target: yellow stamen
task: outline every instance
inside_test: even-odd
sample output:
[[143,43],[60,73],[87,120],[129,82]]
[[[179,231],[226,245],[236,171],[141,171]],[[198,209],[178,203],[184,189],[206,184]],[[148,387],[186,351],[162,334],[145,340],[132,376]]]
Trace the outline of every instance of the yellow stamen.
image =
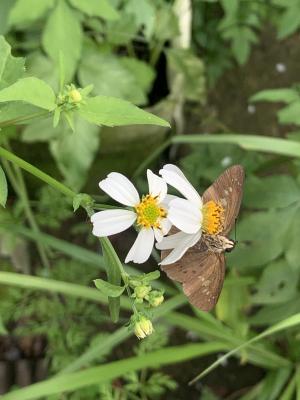
[[158,198],[152,196],[150,194],[143,196],[142,200],[135,208],[137,215],[137,224],[142,227],[147,228],[151,228],[149,227],[161,229],[160,222],[161,218],[165,218],[167,214],[166,210],[158,205]]
[[223,228],[224,218],[224,209],[220,204],[213,201],[208,201],[208,202],[204,204],[202,210],[203,216],[202,227],[203,231],[207,234],[211,234],[211,235],[220,233],[221,232]]

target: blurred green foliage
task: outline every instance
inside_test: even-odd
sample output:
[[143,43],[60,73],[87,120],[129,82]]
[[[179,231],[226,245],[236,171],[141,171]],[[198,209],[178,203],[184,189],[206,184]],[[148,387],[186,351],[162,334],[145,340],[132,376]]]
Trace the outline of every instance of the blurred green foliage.
[[[54,92],[62,91],[62,83],[91,88],[93,96],[111,96],[147,107],[162,117],[176,122],[178,130],[189,105],[199,109],[206,105],[206,94],[226,70],[237,64],[242,67],[249,59],[253,45],[259,44],[261,32],[265,29],[275,29],[279,41],[299,31],[300,22],[300,1],[294,0],[248,1],[244,0],[197,1],[187,2],[192,15],[192,25],[184,25],[187,31],[192,29],[192,38],[188,48],[176,45],[184,15],[177,15],[173,2],[165,0],[42,0],[1,0],[0,5],[0,31],[11,45],[13,53],[4,38],[0,38],[0,91],[0,100],[1,144],[31,151],[36,145],[42,153],[41,159],[52,160],[56,173],[74,189],[81,190],[92,173],[102,174],[97,163],[105,154],[112,165],[116,165],[114,149],[143,161],[146,155],[124,147],[126,143],[133,147],[137,142],[150,153],[148,144],[153,136],[156,151],[167,136],[166,129],[160,126],[155,134],[151,128],[103,129],[98,112],[103,106],[98,104],[93,115],[83,119],[84,110],[71,121],[63,118],[55,128],[51,118],[40,118],[41,109],[50,110],[55,106]],[[194,309],[174,314],[172,307],[161,320],[155,333],[137,346],[130,341],[121,349],[129,335],[122,330],[128,316],[121,308],[120,332],[111,324],[105,308],[85,299],[26,289],[1,286],[0,329],[2,334],[23,335],[41,334],[47,337],[47,357],[50,366],[49,375],[57,374],[104,343],[99,355],[82,366],[87,367],[134,355],[138,357],[167,346],[175,326],[207,344],[221,340],[223,352],[232,349],[299,311],[300,237],[300,160],[248,151],[231,144],[213,144],[190,145],[183,155],[174,159],[174,153],[157,151],[154,158],[155,169],[162,162],[177,162],[200,193],[228,166],[238,163],[244,165],[246,176],[242,213],[237,224],[237,248],[227,258],[228,272],[220,299],[214,313],[208,315]],[[88,244],[93,248],[96,244],[89,236],[90,227],[73,217],[72,204],[49,186],[31,192],[30,188],[21,192],[11,178],[14,173],[4,161],[0,173],[0,203],[10,210],[1,214],[0,252],[3,259],[2,270],[14,271],[89,286],[95,278],[104,276],[86,264],[73,258],[48,244],[42,247],[51,263],[50,268],[45,267],[27,237],[15,231],[11,225],[22,226],[28,218],[23,196],[28,197],[37,225],[52,235],[73,243],[79,251]],[[242,364],[250,363],[263,370],[263,377],[242,395],[241,399],[289,400],[300,396],[299,351],[299,329],[292,328],[263,341],[256,348],[245,348],[236,355]],[[162,370],[145,368],[140,371],[130,372],[113,381],[80,389],[69,394],[47,396],[48,400],[65,399],[152,399],[175,398],[172,392],[178,387],[179,374],[172,378]],[[249,102],[269,102],[283,104],[277,113],[278,123],[286,127],[285,140],[299,141],[300,109],[299,83],[295,82],[291,87],[262,90],[250,98]],[[219,382],[208,388],[204,384],[200,399],[206,400],[222,398],[213,393]],[[11,85],[25,83],[36,84],[34,97],[29,90]],[[14,130],[6,128],[6,121],[16,121]],[[163,283],[168,297],[172,291],[168,285]],[[102,148],[104,141],[111,143],[109,150]],[[117,337],[116,342],[109,342],[114,333]],[[144,181],[139,177],[140,188],[144,188]],[[26,117],[34,114],[36,118],[27,121]],[[234,373],[239,377],[238,367]],[[7,201],[7,180],[9,192]]]

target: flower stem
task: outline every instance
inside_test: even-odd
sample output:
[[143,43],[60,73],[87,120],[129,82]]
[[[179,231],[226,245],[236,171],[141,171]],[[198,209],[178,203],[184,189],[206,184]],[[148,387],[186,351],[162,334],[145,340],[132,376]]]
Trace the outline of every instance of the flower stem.
[[66,186],[50,176],[39,169],[35,167],[31,164],[20,158],[4,148],[0,146],[0,156],[13,163],[19,167],[26,171],[48,184],[55,189],[67,196],[74,198],[77,194]]

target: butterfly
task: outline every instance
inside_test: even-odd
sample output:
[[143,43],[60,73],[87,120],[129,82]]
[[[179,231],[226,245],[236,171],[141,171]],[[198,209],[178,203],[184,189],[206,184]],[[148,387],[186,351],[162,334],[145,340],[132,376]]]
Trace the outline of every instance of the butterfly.
[[[212,205],[212,217],[216,215],[215,210],[222,210],[222,222],[221,227],[218,232],[214,234],[210,234],[204,231],[202,233],[201,239],[185,253],[183,257],[175,263],[161,266],[162,270],[166,273],[169,278],[182,283],[183,290],[191,304],[204,311],[209,311],[216,305],[223,286],[225,271],[225,253],[234,249],[236,242],[227,238],[234,225],[238,215],[242,199],[244,179],[244,168],[240,165],[234,165],[224,171],[208,189],[203,193],[203,207],[209,208]],[[162,251],[162,259],[168,255],[169,251]]]

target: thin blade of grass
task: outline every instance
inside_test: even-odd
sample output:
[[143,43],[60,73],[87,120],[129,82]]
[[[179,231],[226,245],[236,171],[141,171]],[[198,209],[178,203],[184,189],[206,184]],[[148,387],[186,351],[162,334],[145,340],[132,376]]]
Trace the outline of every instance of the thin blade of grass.
[[50,379],[44,382],[34,384],[24,388],[12,392],[2,396],[2,400],[26,400],[35,399],[50,395],[78,389],[95,384],[99,384],[110,381],[129,372],[136,371],[146,368],[152,367],[157,368],[166,365],[182,362],[217,352],[223,349],[223,343],[213,342],[209,343],[193,344],[188,345],[169,347],[140,356],[112,362],[96,367],[89,368],[83,371],[58,376]]
[[212,364],[201,373],[193,379],[190,384],[196,383],[195,382],[205,376],[230,357],[235,354],[241,350],[258,341],[273,334],[281,331],[287,329],[291,328],[300,324],[300,313],[298,313],[293,316],[286,319],[274,325],[255,337],[237,347],[218,359],[217,361]]

